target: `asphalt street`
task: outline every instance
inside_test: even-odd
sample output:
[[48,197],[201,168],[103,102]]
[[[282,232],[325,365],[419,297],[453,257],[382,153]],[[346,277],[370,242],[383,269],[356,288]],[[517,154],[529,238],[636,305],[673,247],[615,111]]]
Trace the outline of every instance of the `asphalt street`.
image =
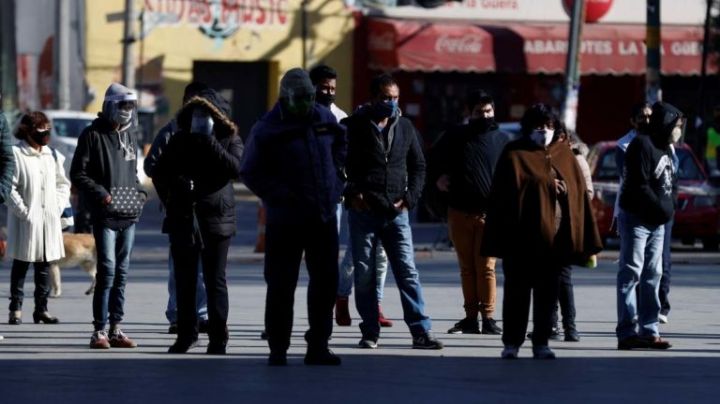
[[[447,345],[443,351],[412,351],[410,335],[402,320],[402,311],[392,276],[388,276],[383,311],[396,322],[393,328],[383,329],[378,350],[362,350],[355,347],[360,337],[357,312],[353,310],[353,326],[335,328],[330,347],[343,358],[343,366],[332,368],[307,367],[302,364],[307,316],[305,300],[307,278],[303,272],[296,294],[295,326],[288,368],[266,367],[267,344],[258,337],[262,329],[265,291],[262,274],[263,256],[252,252],[256,234],[256,202],[243,197],[238,207],[238,233],[231,248],[228,272],[230,291],[230,339],[228,355],[223,358],[204,354],[206,339],[186,356],[165,354],[174,338],[168,334],[164,313],[167,296],[167,241],[159,231],[162,214],[152,202],[146,209],[138,229],[126,294],[126,314],[123,329],[140,344],[137,349],[98,352],[87,349],[91,331],[91,298],[83,294],[89,281],[79,268],[63,271],[63,296],[50,300],[49,310],[63,321],[57,325],[36,325],[31,322],[32,298],[27,299],[23,326],[0,325],[0,367],[0,403],[81,403],[98,401],[103,403],[294,402],[366,403],[371,402],[648,402],[718,402],[720,371],[720,255],[677,245],[674,254],[671,322],[661,326],[661,334],[674,345],[669,351],[617,351],[614,330],[616,317],[615,282],[617,251],[602,252],[597,269],[577,268],[574,272],[578,327],[582,338],[579,343],[551,342],[559,358],[554,361],[534,361],[528,344],[521,349],[519,361],[499,360],[502,345],[499,336],[444,334],[462,315],[459,275],[454,253],[431,248],[442,235],[441,225],[415,225],[416,257],[425,295],[427,313],[432,317],[434,333]],[[0,296],[8,296],[9,261],[0,263]],[[498,269],[498,306],[496,318],[501,319],[502,269]],[[29,273],[25,294],[32,295],[32,277]]]

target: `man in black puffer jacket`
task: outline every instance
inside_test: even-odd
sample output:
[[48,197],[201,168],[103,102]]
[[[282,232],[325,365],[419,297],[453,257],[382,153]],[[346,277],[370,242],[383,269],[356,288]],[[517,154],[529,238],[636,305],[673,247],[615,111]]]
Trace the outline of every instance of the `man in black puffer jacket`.
[[658,288],[662,273],[662,258],[665,224],[672,219],[674,212],[674,170],[671,145],[680,139],[685,119],[681,112],[670,104],[658,102],[653,105],[648,134],[639,133],[628,147],[625,158],[622,190],[620,196],[621,211],[618,217],[618,223],[621,240],[619,267],[617,282],[618,325],[616,329],[618,348],[623,350],[638,348],[667,349],[671,345],[660,338],[658,330],[660,307]]
[[225,354],[228,337],[227,321],[229,304],[226,277],[227,256],[231,240],[236,230],[236,215],[232,181],[239,178],[243,146],[235,125],[229,117],[230,109],[226,101],[213,90],[207,89],[187,101],[177,116],[178,132],[173,136],[156,162],[153,181],[167,214],[163,224],[163,232],[168,234],[176,273],[178,332],[177,340],[169,349],[169,353],[183,353],[196,345],[198,338],[198,321],[196,309],[196,291],[198,260],[201,260],[208,301],[208,354]]
[[413,337],[413,349],[441,349],[443,344],[432,336],[430,318],[425,315],[422,289],[414,261],[414,253],[408,211],[416,205],[423,187],[425,175],[425,162],[416,130],[409,120],[400,116],[398,107],[399,87],[391,76],[384,74],[373,79],[371,85],[372,103],[362,107],[351,116],[341,122],[348,127],[348,155],[346,167],[348,182],[345,193],[348,212],[353,262],[355,269],[356,306],[363,321],[360,325],[362,338],[359,344],[362,348],[376,349],[380,331],[378,320],[379,313],[376,289],[376,270],[375,261],[376,251],[380,242],[385,248],[401,294],[404,317]]

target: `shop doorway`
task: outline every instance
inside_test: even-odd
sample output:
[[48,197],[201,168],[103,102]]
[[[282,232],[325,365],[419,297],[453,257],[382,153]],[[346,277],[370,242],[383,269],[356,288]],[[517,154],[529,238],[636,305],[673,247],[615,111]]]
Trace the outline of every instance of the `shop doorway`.
[[268,110],[268,82],[270,66],[269,62],[228,62],[206,61],[195,61],[193,65],[193,79],[205,83],[220,93],[231,105],[233,121],[238,125],[240,136],[245,140],[255,122]]

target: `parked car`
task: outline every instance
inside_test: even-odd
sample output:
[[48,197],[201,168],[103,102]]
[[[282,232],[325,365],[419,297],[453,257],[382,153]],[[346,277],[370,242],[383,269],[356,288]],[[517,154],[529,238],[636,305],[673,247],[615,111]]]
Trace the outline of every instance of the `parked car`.
[[[699,238],[705,250],[718,250],[720,242],[720,191],[711,184],[701,164],[688,145],[683,144],[675,147],[679,161],[678,180],[678,198],[672,235],[686,245],[693,245]],[[595,144],[587,157],[591,170],[595,193],[592,203],[600,234],[604,239],[616,237],[610,230],[616,197],[619,187],[619,175],[616,163],[616,142],[608,141]]]

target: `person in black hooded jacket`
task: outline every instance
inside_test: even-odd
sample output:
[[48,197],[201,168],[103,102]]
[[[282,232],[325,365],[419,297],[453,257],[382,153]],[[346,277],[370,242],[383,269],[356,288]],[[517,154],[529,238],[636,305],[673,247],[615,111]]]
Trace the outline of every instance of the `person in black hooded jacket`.
[[226,277],[227,257],[231,239],[236,230],[236,215],[232,181],[239,178],[243,146],[235,125],[229,117],[229,104],[212,89],[206,89],[187,101],[177,116],[178,132],[173,136],[156,162],[153,181],[159,196],[167,212],[163,225],[163,232],[169,235],[172,256],[175,263],[178,322],[178,334],[176,342],[169,348],[169,353],[184,353],[198,344],[198,321],[196,309],[196,291],[198,260],[201,260],[208,301],[208,354],[225,354],[229,335],[227,327],[228,309],[228,295]]
[[618,349],[624,350],[638,348],[667,349],[671,345],[659,337],[658,327],[660,307],[658,287],[662,273],[662,258],[665,224],[671,220],[674,213],[674,170],[671,145],[680,139],[684,122],[683,113],[668,103],[658,102],[653,105],[648,134],[638,134],[628,147],[626,152],[620,203],[622,210],[618,217],[618,227],[621,237],[619,268],[617,279],[617,299],[618,321],[616,332],[618,340]]

